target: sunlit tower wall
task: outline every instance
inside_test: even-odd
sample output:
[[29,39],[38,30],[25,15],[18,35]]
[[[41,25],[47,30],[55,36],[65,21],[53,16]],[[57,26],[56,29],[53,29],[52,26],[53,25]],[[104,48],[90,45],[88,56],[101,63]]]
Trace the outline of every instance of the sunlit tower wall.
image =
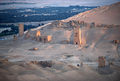
[[74,44],[78,45],[79,47],[87,45],[86,44],[86,37],[85,30],[83,28],[79,27],[75,28],[74,29]]
[[79,26],[78,28],[74,28],[74,44],[80,45],[81,43],[81,37],[80,32],[81,34]]
[[23,24],[19,24],[19,36],[23,36],[24,32],[24,25]]
[[36,40],[39,41],[39,37],[41,36],[41,32],[38,30],[37,29],[35,36]]

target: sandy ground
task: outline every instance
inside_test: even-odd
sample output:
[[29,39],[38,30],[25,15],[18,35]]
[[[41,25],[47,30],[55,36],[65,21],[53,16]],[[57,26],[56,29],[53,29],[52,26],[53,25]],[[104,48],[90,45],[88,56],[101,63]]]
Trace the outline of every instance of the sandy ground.
[[[56,27],[56,25],[50,23],[44,26],[31,30],[32,36],[37,30],[41,30],[42,35],[52,35],[53,40],[49,43],[41,43],[38,41],[32,40],[32,38],[26,39],[22,38],[18,38],[16,41],[8,39],[9,40],[1,40],[0,43],[0,73],[1,73],[0,77],[0,81],[62,81],[60,80],[67,81],[96,81],[100,80],[105,81],[119,81],[120,69],[120,52],[119,54],[120,48],[118,52],[117,50],[117,45],[116,45],[111,41],[116,40],[120,40],[120,34],[119,36],[120,28],[120,27],[110,28],[85,28],[87,27],[82,28],[82,36],[83,40],[84,38],[86,39],[81,41],[86,41],[86,44],[79,48],[78,46],[73,44],[73,29],[67,25],[70,25],[68,24],[63,24],[60,29],[60,27]],[[102,68],[98,68],[98,57],[101,56],[105,56],[106,60],[106,67]],[[68,44],[62,43],[62,41],[67,40],[69,39],[71,42]],[[34,48],[38,48],[38,50],[30,50]],[[109,63],[113,63],[110,66]]]
[[[104,68],[98,68],[97,57],[98,56],[94,54],[95,57],[93,57],[91,53],[94,53],[91,47],[85,48],[78,48],[78,46],[77,45],[69,44],[50,44],[46,43],[46,44],[38,42],[31,40],[21,40],[15,41],[11,40],[8,40],[4,41],[0,41],[0,73],[1,73],[0,77],[0,81],[62,81],[60,80],[67,81],[94,81],[92,80],[96,81],[100,80],[105,81],[119,81],[120,68],[118,66],[120,65],[118,60],[114,58],[112,59],[108,58],[110,62],[111,59],[112,61],[113,62],[118,63],[117,66],[107,66]],[[39,64],[34,64],[29,62],[32,61],[50,61],[52,62],[52,66],[50,67],[43,67]],[[37,47],[39,49],[35,51],[33,51],[28,49],[35,48],[33,47]],[[81,66],[81,61],[84,64],[82,65]],[[5,59],[8,59],[8,61],[3,60]],[[109,55],[111,54],[109,51]],[[76,65],[80,64],[79,65],[79,66]],[[100,49],[103,50],[105,49]]]

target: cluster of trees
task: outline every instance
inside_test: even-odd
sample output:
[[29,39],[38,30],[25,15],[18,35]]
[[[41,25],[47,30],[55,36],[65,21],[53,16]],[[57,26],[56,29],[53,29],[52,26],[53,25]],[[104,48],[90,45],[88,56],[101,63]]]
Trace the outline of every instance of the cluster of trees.
[[[3,12],[1,13],[0,14],[0,23],[9,23],[24,22],[38,22],[43,21],[54,20],[58,20],[65,19],[74,15],[78,14],[78,13],[86,11],[97,7],[95,6],[91,7],[85,6],[71,6],[67,7],[51,7],[37,8],[33,8],[25,9],[27,8],[23,9],[12,9],[0,10],[0,12]],[[73,8],[74,9],[78,10],[76,12],[72,12]],[[49,15],[46,15],[47,14]]]

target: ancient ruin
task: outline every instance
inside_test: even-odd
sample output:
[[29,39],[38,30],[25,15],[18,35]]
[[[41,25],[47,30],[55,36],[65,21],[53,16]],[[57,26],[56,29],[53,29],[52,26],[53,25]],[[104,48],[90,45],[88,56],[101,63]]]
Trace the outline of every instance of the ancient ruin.
[[26,39],[30,38],[31,34],[30,36],[30,30],[28,30],[25,35],[25,39]]
[[74,44],[76,44],[80,46],[81,46],[82,42],[82,33],[81,28],[77,27],[79,28],[74,28]]
[[40,36],[39,39],[40,42],[47,43],[51,41],[52,40],[52,36],[50,35],[46,35],[48,36]]
[[38,30],[35,35],[36,40],[39,41],[39,38],[41,35],[40,31]]
[[13,40],[17,40],[17,36],[15,34],[13,37]]
[[37,49],[39,48],[35,47],[28,50],[33,51],[39,50]]
[[41,34],[39,30],[37,32],[36,30],[35,39],[40,42],[47,43],[51,41],[52,40],[52,36],[50,35],[41,35]]
[[113,40],[113,43],[116,44],[120,44],[120,40]]
[[35,64],[40,66],[44,68],[48,67],[52,67],[53,64],[55,64],[51,61],[31,61],[27,64]]
[[20,37],[23,36],[24,32],[24,25],[23,24],[19,24],[19,35]]
[[104,56],[100,56],[99,58],[98,56],[98,67],[105,67],[105,57]]

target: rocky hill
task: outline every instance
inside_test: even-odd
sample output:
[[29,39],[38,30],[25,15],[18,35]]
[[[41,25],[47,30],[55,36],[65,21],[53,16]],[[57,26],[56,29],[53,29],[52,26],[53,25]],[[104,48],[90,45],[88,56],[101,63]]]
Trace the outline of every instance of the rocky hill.
[[119,15],[120,11],[120,2],[110,5],[105,6],[93,9],[79,14],[69,18],[65,20],[62,21],[67,22],[71,20],[76,20],[80,21],[93,22],[100,24],[113,24],[120,25],[120,13]]

